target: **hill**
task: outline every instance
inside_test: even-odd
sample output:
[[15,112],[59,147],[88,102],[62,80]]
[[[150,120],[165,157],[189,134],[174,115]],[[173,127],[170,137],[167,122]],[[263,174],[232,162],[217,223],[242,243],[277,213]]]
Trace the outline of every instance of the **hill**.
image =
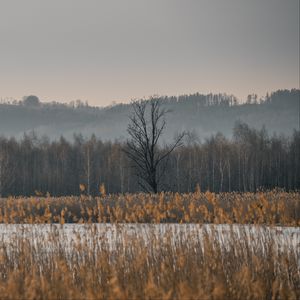
[[[239,120],[244,122],[255,128],[265,127],[269,133],[290,135],[299,125],[299,114],[300,92],[299,88],[290,90],[279,90],[258,100],[256,95],[249,95],[246,103],[240,104],[235,96],[223,94],[214,94],[203,95],[198,93],[176,97],[160,97],[166,108],[172,112],[168,115],[165,139],[171,139],[176,132],[185,130],[192,131],[201,139],[208,137],[217,132],[221,132],[227,137],[231,137],[234,123]],[[8,137],[13,136],[20,138],[26,133],[33,131],[39,135],[47,135],[51,139],[57,139],[62,135],[71,140],[75,133],[80,133],[84,136],[90,136],[94,134],[103,140],[125,139],[127,135],[126,130],[131,108],[130,104],[119,104],[107,107],[93,107],[79,101],[71,104],[63,104],[55,102],[45,104],[32,96],[23,101],[0,104],[0,134]]]

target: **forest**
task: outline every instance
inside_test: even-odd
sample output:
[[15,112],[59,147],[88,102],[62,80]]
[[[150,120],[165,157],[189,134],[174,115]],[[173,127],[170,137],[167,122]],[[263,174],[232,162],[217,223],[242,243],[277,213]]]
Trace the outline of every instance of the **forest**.
[[[269,134],[278,133],[276,134],[292,135],[294,129],[299,129],[299,108],[300,90],[296,89],[289,90],[279,90],[269,93],[262,97],[250,93],[246,99],[238,99],[234,96],[222,93],[214,94],[204,94],[196,93],[187,95],[171,96],[154,96],[162,102],[164,107],[172,112],[167,117],[167,125],[163,139],[169,142],[177,132],[186,131],[195,131],[200,139],[208,138],[220,131],[226,138],[231,138],[235,122],[241,121],[258,130],[264,125]],[[0,136],[13,137],[19,140],[23,138],[24,133],[29,134],[33,129],[39,137],[46,135],[51,140],[58,140],[61,135],[68,141],[73,141],[74,133],[81,134],[85,137],[89,137],[93,134],[103,141],[125,141],[128,136],[126,129],[128,124],[128,117],[132,111],[132,104],[116,103],[106,107],[92,107],[85,102],[79,100],[64,104],[56,101],[47,103],[35,96],[29,96],[21,100],[1,99],[0,104]]]
[[[184,193],[193,192],[197,184],[202,191],[223,192],[250,192],[280,188],[288,191],[300,189],[300,145],[299,116],[300,91],[296,89],[273,92],[260,99],[254,94],[248,96],[246,103],[240,104],[235,97],[223,94],[213,95],[202,95],[198,93],[176,97],[156,97],[127,104],[120,104],[105,108],[92,107],[80,101],[68,104],[50,103],[42,103],[37,96],[29,96],[18,102],[4,102],[0,105],[0,196],[40,196],[89,195],[98,196],[100,186],[104,186],[107,193],[134,193],[142,190],[140,181],[141,173],[137,174],[134,162],[137,153],[128,156],[129,122],[135,103],[149,104],[155,102],[159,103],[158,109],[162,112],[164,126],[155,146],[156,156],[167,151],[169,141],[179,133],[184,131],[184,137],[180,143],[157,168],[154,173],[157,178],[157,188],[154,192],[168,191]],[[60,137],[56,138],[52,135],[41,134],[39,125],[44,120],[44,129],[53,125],[59,127]],[[23,131],[22,135],[9,135],[10,120],[14,120]],[[69,126],[73,128],[72,139],[65,129]],[[116,131],[122,134],[123,138],[117,138]],[[26,130],[26,126],[33,126],[32,130]],[[78,125],[81,133],[75,133]],[[1,135],[3,129],[6,135]],[[103,134],[103,127],[107,134]]]
[[[158,175],[163,172],[163,176],[159,183],[158,191],[193,192],[198,184],[202,191],[223,192],[243,192],[281,188],[288,191],[300,189],[300,132],[295,130],[291,136],[274,135],[270,136],[263,127],[259,130],[249,127],[246,123],[236,122],[233,132],[233,137],[230,139],[219,133],[208,138],[203,141],[199,141],[193,132],[186,135],[183,144],[172,152],[166,161],[158,170]],[[128,158],[125,152],[127,145],[121,142],[102,141],[93,135],[87,139],[80,135],[75,135],[72,142],[68,141],[62,137],[56,141],[50,141],[46,138],[39,138],[32,133],[24,136],[21,140],[0,137],[0,196],[5,197],[10,195],[37,196],[49,195],[53,196],[74,195],[99,195],[99,189],[101,185],[105,187],[107,193],[133,193],[141,190],[132,163]],[[161,144],[160,151],[164,150]]]

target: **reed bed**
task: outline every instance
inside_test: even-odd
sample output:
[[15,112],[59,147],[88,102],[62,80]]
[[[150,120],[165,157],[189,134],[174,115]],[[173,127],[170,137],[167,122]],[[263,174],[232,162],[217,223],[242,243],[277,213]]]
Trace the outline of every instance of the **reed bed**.
[[11,197],[0,199],[0,299],[269,299],[300,299],[300,193],[277,190],[253,193],[226,193],[216,194],[209,192],[202,193],[198,189],[195,193],[183,194],[174,193],[106,195],[104,188],[99,197],[90,197],[86,195],[55,198],[50,196],[44,197]]
[[187,194],[170,193],[150,194],[131,194],[105,195],[105,191],[100,197],[91,197],[84,195],[77,197],[42,197],[16,198],[12,197],[1,199],[0,204],[0,223],[84,223],[181,223],[248,224],[259,224],[295,226],[300,226],[300,192],[287,192],[276,190],[267,192],[247,193],[225,193],[217,194],[209,192],[203,193],[199,191]]
[[[241,226],[238,232],[233,229],[226,232],[226,246],[212,226],[210,232],[205,225],[200,236],[197,230],[179,230],[175,232],[167,229],[157,235],[156,225],[149,225],[147,237],[141,237],[141,232],[133,227],[128,231],[124,231],[124,225],[113,224],[105,230],[97,225],[72,225],[74,229],[72,243],[68,240],[69,247],[65,247],[65,238],[61,233],[68,225],[48,225],[50,229],[47,234],[31,231],[30,225],[25,226],[7,241],[0,239],[0,299],[152,299],[300,299],[300,261],[299,244],[290,245],[283,244],[279,247],[267,230],[250,235]],[[107,237],[107,231],[114,229],[113,241]],[[85,234],[75,234],[82,229]]]

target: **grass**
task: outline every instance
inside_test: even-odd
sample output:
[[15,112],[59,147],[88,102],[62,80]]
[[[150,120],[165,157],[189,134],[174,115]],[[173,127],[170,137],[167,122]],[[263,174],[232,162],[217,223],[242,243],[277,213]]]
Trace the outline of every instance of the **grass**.
[[269,192],[247,193],[226,193],[216,194],[209,192],[203,193],[197,192],[188,194],[168,193],[162,193],[154,195],[145,194],[106,195],[94,198],[86,196],[77,197],[43,198],[39,197],[21,198],[9,197],[0,201],[0,223],[117,223],[213,223],[218,224],[223,223],[230,224],[234,223],[243,224],[259,224],[295,226],[300,226],[300,192],[289,193],[275,190]]
[[[8,244],[0,243],[0,299],[7,299],[300,299],[300,279],[299,266],[300,254],[289,247],[277,251],[273,240],[268,235],[260,236],[263,240],[254,247],[244,234],[240,238],[232,232],[227,239],[227,248],[212,234],[204,233],[204,240],[193,234],[184,238],[180,235],[172,243],[172,234],[168,232],[161,236],[150,233],[150,240],[147,244],[135,231],[130,235],[124,236],[111,248],[108,240],[98,235],[92,225],[86,225],[86,234],[77,239],[71,251],[64,247],[60,237],[54,229],[49,236],[29,237],[25,235],[16,235]],[[41,251],[43,244],[49,242],[49,238],[51,242],[51,251]]]
[[[63,229],[65,223],[86,223],[86,237],[80,236],[66,248],[58,231],[54,229],[47,235],[32,236],[18,233],[8,241],[0,237],[0,299],[246,299],[300,299],[300,260],[299,245],[294,249],[284,245],[279,249],[270,235],[261,236],[259,243],[253,235],[249,240],[245,233],[239,237],[231,231],[226,237],[226,246],[212,234],[205,233],[202,239],[197,235],[191,234],[185,239],[180,233],[174,241],[170,232],[158,236],[150,230],[148,243],[135,232],[116,241],[112,250],[109,240],[95,232],[96,227],[89,223],[116,223],[117,234],[121,234],[118,223],[183,223],[246,224],[296,226],[300,226],[300,193],[274,190],[269,192],[247,193],[224,193],[220,194],[195,192],[190,194],[162,193],[156,195],[144,194],[107,195],[93,198],[87,196],[75,197],[47,198],[36,197],[6,198],[0,200],[0,223],[13,224],[25,224],[60,223]],[[47,243],[52,245],[47,251],[44,247]]]

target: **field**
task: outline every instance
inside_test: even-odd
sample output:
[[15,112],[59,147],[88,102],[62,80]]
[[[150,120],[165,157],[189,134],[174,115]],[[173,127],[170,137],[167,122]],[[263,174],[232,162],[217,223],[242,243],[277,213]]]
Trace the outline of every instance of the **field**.
[[196,192],[192,194],[175,194],[169,193],[154,195],[139,194],[127,195],[103,195],[97,198],[91,198],[86,196],[58,198],[9,198],[1,200],[0,251],[0,299],[300,299],[300,198],[299,193],[288,193],[280,191],[242,194],[234,193],[217,194]]
[[201,224],[205,223],[224,224],[261,224],[289,226],[300,226],[300,192],[289,193],[277,190],[268,192],[248,193],[223,193],[217,194],[209,192],[202,193],[198,191],[188,194],[170,193],[148,194],[118,194],[106,195],[104,191],[101,196],[94,198],[83,195],[79,197],[65,197],[55,198],[51,197],[9,198],[0,200],[0,223],[58,223],[62,224],[67,223],[194,223]]

